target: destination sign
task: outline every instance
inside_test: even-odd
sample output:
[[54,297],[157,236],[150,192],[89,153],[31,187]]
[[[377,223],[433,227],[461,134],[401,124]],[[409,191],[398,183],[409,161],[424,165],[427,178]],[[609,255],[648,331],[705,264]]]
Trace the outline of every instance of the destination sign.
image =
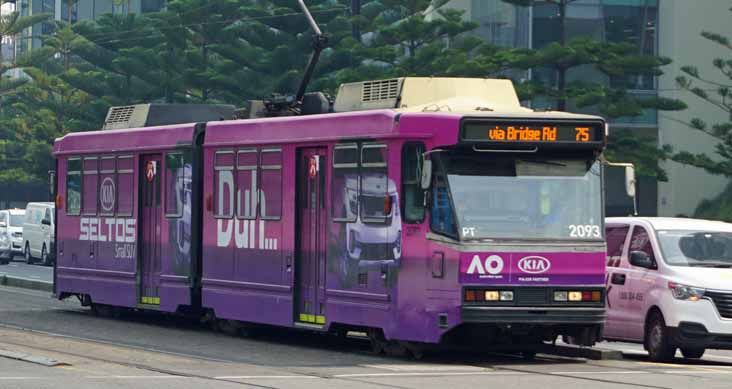
[[602,143],[604,139],[604,129],[601,122],[576,122],[572,123],[562,122],[545,122],[479,121],[467,121],[463,124],[462,141],[478,142],[517,143],[521,142],[532,143],[542,143],[585,144]]

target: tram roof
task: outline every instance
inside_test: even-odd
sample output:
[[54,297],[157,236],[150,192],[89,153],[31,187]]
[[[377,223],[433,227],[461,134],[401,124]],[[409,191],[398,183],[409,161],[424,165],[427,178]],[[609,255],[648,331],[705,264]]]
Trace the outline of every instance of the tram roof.
[[[600,117],[551,111],[535,111],[522,108],[514,111],[488,112],[480,111],[416,112],[409,110],[389,109],[315,115],[207,122],[206,127],[205,145],[212,146],[259,144],[272,144],[321,142],[347,139],[413,137],[435,137],[437,143],[451,144],[457,141],[460,120],[465,117],[491,118],[588,120]],[[79,153],[108,153],[168,149],[192,144],[195,130],[195,123],[166,126],[82,132],[68,134],[56,140],[53,154],[60,155]]]

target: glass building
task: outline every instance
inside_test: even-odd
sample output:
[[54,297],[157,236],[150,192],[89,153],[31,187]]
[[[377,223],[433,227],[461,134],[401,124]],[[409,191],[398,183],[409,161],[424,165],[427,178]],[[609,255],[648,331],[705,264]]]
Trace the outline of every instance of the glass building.
[[[566,11],[566,40],[585,37],[608,42],[626,42],[636,47],[639,54],[658,55],[658,39],[657,30],[659,11],[659,0],[576,0],[568,5]],[[561,40],[559,7],[555,2],[538,0],[530,7],[516,6],[500,0],[453,0],[449,5],[465,11],[465,17],[478,23],[479,27],[474,33],[493,44],[504,47],[529,48],[541,48]],[[652,97],[657,95],[657,83],[654,77],[643,76],[611,78],[589,65],[569,69],[566,82],[583,81],[601,82],[613,86],[623,86],[632,93]],[[615,119],[611,120],[611,130],[631,129],[652,140],[659,140],[658,117],[656,110],[648,109],[641,116]],[[641,179],[639,197],[644,215],[657,215],[657,183],[653,180]],[[557,85],[557,74],[553,69],[535,68],[526,77],[546,85]],[[529,103],[535,108],[551,108],[554,102],[536,99]],[[580,109],[569,104],[567,109],[574,112],[596,113],[585,109]],[[621,201],[619,212],[624,212],[627,207],[627,201]],[[613,213],[612,196],[608,196],[609,212]]]
[[[22,16],[46,13],[54,16],[54,19],[75,22],[82,20],[96,19],[102,15],[112,13],[124,14],[129,13],[144,13],[161,11],[165,6],[165,0],[128,0],[124,1],[106,0],[15,0],[4,1],[8,3],[15,3],[15,7]],[[34,48],[40,47],[42,43],[39,36],[51,33],[54,23],[41,23],[26,30],[17,37],[16,50],[18,56]]]

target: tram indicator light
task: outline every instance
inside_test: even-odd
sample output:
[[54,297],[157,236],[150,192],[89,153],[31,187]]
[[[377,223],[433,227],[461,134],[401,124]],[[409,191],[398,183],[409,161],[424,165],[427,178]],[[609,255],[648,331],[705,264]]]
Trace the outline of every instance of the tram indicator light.
[[604,124],[598,121],[590,122],[583,122],[519,120],[515,121],[502,120],[498,121],[494,120],[467,119],[462,123],[461,141],[473,143],[490,143],[507,144],[526,143],[530,144],[601,145],[605,142]]

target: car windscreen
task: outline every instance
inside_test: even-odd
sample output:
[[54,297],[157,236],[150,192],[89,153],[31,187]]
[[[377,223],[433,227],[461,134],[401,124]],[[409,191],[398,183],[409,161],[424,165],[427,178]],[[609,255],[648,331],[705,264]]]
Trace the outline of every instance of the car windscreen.
[[662,230],[657,232],[664,259],[667,264],[673,266],[708,267],[718,267],[723,268],[732,267],[732,232],[718,231],[692,231],[670,230]]
[[24,214],[11,214],[10,217],[10,226],[17,227],[22,227],[26,219]]

